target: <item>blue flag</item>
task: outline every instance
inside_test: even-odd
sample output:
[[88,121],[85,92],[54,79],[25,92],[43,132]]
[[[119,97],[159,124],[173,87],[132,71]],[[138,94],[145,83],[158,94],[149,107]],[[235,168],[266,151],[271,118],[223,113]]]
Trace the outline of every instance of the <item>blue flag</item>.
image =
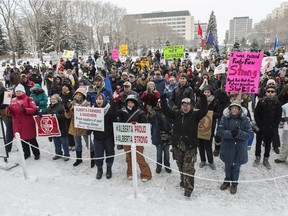
[[113,92],[109,77],[109,73],[107,71],[106,73],[105,86],[111,93],[112,95],[113,93]]
[[275,52],[279,46],[279,40],[277,36],[276,36],[274,44],[274,54]]
[[213,45],[217,53],[219,54],[219,48],[217,44],[215,46],[214,38],[211,32],[210,33],[209,31],[208,36],[206,43],[207,44]]

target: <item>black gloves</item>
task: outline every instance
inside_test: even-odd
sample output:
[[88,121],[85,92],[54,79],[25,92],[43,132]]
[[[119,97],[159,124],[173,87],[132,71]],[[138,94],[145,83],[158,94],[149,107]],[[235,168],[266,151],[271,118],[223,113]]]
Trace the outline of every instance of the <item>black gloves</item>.
[[52,142],[53,138],[52,137],[48,137],[49,142]]
[[37,101],[34,103],[38,106],[41,104],[39,103],[41,102]]
[[21,109],[25,114],[26,110],[26,109],[22,103],[21,105]]
[[238,127],[232,130],[231,131],[232,137],[234,138],[238,135],[239,131],[239,128]]

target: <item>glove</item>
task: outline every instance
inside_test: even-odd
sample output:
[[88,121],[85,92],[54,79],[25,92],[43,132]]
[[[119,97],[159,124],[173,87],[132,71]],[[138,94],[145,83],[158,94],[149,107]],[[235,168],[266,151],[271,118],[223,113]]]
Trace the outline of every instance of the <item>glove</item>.
[[162,99],[166,99],[167,97],[167,93],[163,93],[160,97]]
[[146,108],[147,112],[150,113],[152,112],[152,106],[151,105],[147,105]]
[[238,135],[239,131],[239,128],[238,127],[232,130],[231,131],[232,137],[234,138]]
[[39,103],[41,102],[37,101],[34,103],[38,106],[41,104]]
[[52,137],[48,137],[49,142],[52,142],[53,138],[52,140]]
[[25,114],[26,110],[26,109],[22,103],[21,105],[21,109]]

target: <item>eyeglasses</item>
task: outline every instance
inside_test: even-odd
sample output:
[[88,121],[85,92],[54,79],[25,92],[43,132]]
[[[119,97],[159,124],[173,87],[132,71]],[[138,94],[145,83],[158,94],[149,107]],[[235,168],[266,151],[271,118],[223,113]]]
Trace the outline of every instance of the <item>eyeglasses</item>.
[[157,74],[159,73],[155,74],[156,76],[160,76],[162,74]]
[[131,86],[125,85],[124,88],[129,88]]
[[274,93],[276,92],[272,90],[272,91],[269,90],[265,92],[270,93]]

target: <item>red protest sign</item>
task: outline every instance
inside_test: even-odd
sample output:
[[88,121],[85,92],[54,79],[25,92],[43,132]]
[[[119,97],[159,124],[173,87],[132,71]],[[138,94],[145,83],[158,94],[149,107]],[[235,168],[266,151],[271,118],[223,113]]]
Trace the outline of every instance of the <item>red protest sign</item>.
[[46,137],[53,136],[61,136],[61,133],[59,127],[58,121],[56,116],[48,115],[47,115],[40,116],[34,116],[34,120],[36,124],[36,129],[37,137],[43,137],[48,136]]

